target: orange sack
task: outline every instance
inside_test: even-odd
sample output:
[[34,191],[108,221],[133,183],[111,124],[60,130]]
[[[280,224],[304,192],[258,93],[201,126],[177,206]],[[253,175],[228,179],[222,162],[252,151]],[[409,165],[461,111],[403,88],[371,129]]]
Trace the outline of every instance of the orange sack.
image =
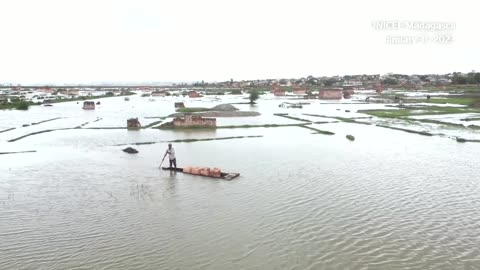
[[192,167],[191,172],[191,174],[199,175],[200,173],[200,171],[198,167]]
[[192,170],[192,167],[184,167],[183,172],[186,173],[191,174]]
[[201,175],[206,176],[210,176],[210,168],[202,168],[200,172]]

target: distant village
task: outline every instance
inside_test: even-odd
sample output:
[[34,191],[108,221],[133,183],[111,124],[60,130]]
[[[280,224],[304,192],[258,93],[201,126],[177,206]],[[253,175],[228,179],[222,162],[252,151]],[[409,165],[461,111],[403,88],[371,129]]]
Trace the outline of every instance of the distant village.
[[320,91],[324,90],[328,99],[328,91],[333,93],[337,90],[375,90],[380,93],[383,88],[399,88],[417,90],[426,87],[435,87],[441,89],[451,85],[474,84],[480,84],[480,73],[472,71],[468,73],[457,72],[440,75],[436,74],[416,75],[410,75],[387,73],[389,74],[330,76],[315,77],[311,76],[294,79],[272,79],[236,81],[232,79],[228,81],[218,82],[173,83],[169,85],[144,84],[140,85],[117,85],[107,84],[87,86],[83,85],[69,86],[29,86],[6,84],[0,84],[0,104],[5,104],[10,102],[27,101],[35,103],[44,103],[74,100],[83,100],[91,98],[126,95],[140,93],[144,96],[154,96],[187,95],[191,97],[200,97],[199,92],[204,94],[230,91],[237,94],[254,89],[261,91],[269,91],[279,96],[284,95],[285,92],[295,92],[300,95],[307,95],[313,91]]
[[440,75],[436,74],[418,75],[409,75],[388,73],[383,75],[378,74],[370,75],[350,75],[326,77],[328,76],[318,77],[310,76],[297,79],[277,79],[255,80],[233,81],[234,80],[216,83],[210,83],[198,82],[193,84],[193,86],[208,86],[241,88],[254,87],[261,87],[277,85],[291,87],[298,85],[307,85],[321,87],[344,87],[367,88],[371,88],[375,85],[380,84],[388,86],[414,87],[431,86],[440,86],[452,84],[476,84],[480,83],[480,73],[473,71],[469,73],[463,73],[457,72]]

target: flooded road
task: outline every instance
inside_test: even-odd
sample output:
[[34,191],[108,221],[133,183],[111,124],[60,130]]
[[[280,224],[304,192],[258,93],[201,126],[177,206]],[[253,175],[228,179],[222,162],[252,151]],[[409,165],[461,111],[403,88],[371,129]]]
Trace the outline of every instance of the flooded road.
[[[138,117],[143,125],[159,120],[145,117],[162,117],[174,112],[173,98],[149,103],[148,98],[132,97],[128,103],[121,98],[102,99],[102,105],[94,111],[83,111],[77,103],[56,104],[52,107],[32,107],[28,112],[0,111],[0,129],[17,128],[0,134],[0,152],[34,150],[38,152],[0,156],[0,269],[480,269],[480,186],[478,171],[480,143],[461,144],[439,136],[428,137],[374,126],[343,122],[311,125],[316,128],[333,132],[332,136],[312,134],[312,130],[299,127],[247,128],[183,131],[104,129],[68,129],[33,135],[11,143],[6,141],[42,130],[70,128],[89,122],[84,127],[125,127],[127,118]],[[366,117],[354,111],[363,108],[377,108],[379,104],[310,104],[299,110],[278,108],[279,100],[259,100],[258,106],[234,105],[243,110],[257,110],[263,115],[250,118],[218,118],[218,125],[269,124],[289,124],[297,121],[276,116],[272,113],[290,113],[303,118],[305,113],[347,117]],[[239,172],[242,176],[232,181],[215,180],[158,170],[158,166],[166,148],[166,143],[133,146],[140,151],[137,155],[124,154],[120,145],[141,142],[163,142],[180,139],[223,138],[237,136],[262,136],[251,138],[174,143],[179,166],[203,166],[218,167],[228,172]],[[223,97],[224,101],[186,100],[191,107],[212,107],[220,103],[245,101],[238,97]],[[21,125],[56,118],[63,118],[26,127]],[[355,136],[353,143],[345,138],[348,133]]]

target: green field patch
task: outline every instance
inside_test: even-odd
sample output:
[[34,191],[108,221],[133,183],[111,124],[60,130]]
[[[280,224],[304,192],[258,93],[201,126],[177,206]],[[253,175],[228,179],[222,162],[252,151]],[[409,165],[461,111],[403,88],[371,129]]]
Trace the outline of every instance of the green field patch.
[[201,112],[210,111],[210,109],[209,108],[199,107],[187,107],[185,108],[180,108],[176,109],[176,112],[184,113],[188,113]]

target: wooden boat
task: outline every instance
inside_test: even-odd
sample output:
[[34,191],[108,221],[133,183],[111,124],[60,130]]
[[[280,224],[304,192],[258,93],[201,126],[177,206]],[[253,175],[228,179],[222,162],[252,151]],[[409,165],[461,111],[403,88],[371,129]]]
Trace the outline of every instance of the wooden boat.
[[[216,177],[203,175],[191,174],[189,175],[202,176],[207,177],[214,178],[218,179],[231,180],[239,176],[241,174],[237,173],[224,173],[222,172],[220,177]],[[182,172],[183,174],[183,168],[176,168],[162,167],[163,170],[167,170],[171,171]]]

